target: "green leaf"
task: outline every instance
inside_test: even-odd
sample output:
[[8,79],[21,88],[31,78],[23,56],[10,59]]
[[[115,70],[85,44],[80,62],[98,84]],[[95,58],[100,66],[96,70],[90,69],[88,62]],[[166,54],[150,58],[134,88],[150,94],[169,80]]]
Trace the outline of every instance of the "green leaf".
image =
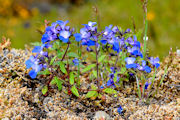
[[96,57],[96,56],[95,52],[94,52],[89,53],[91,54],[91,58],[95,59]]
[[60,64],[60,70],[64,73],[66,74],[67,72],[65,66],[65,65],[61,60],[59,64]]
[[49,75],[50,73],[48,69],[49,68],[47,68],[43,71],[38,72],[39,75]]
[[86,94],[86,98],[90,98],[96,95],[97,93],[97,91],[90,91]]
[[59,49],[59,48],[61,45],[60,41],[55,41],[53,45],[53,49]]
[[95,77],[97,78],[97,71],[93,70],[92,72]]
[[50,64],[51,66],[55,60],[57,56],[55,56],[51,59]]
[[72,86],[74,83],[74,72],[70,72],[70,79],[69,80],[71,81],[69,81]]
[[77,89],[75,85],[71,88],[71,92],[76,96],[79,97],[79,94]]
[[137,86],[138,90],[137,88],[137,93],[140,99],[141,97],[141,92],[139,82],[138,77],[136,75],[136,80]]
[[57,56],[58,58],[62,58],[64,51],[57,50]]
[[50,84],[52,85],[56,84],[56,79],[54,77],[53,80],[51,80]]
[[90,70],[96,66],[96,64],[92,64],[87,66],[82,70],[82,73],[84,73]]
[[97,88],[93,83],[91,86],[92,91],[93,90],[97,90]]
[[116,82],[117,81],[117,77],[118,73],[117,71],[114,75],[114,77],[113,81]]
[[42,94],[45,95],[47,93],[48,89],[47,85],[46,87],[45,85],[42,89]]
[[57,78],[59,77],[54,77],[55,80],[58,87],[58,90],[61,91],[62,89],[62,81]]
[[72,52],[70,52],[66,54],[68,55],[66,56],[78,58],[79,57],[76,53]]
[[106,55],[101,55],[98,59],[98,63],[99,63],[103,61],[105,59]]
[[113,94],[117,93],[117,91],[111,88],[107,88],[102,91],[109,94]]
[[126,72],[126,67],[121,67],[121,69],[120,73],[122,74]]

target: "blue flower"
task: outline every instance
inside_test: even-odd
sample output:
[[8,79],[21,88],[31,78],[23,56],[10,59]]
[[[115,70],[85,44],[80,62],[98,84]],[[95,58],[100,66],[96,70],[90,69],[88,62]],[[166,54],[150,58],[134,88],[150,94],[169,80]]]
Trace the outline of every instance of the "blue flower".
[[112,32],[111,27],[112,29],[112,25],[109,25],[109,27],[105,27],[105,29],[103,35],[107,36],[108,35]]
[[146,61],[144,60],[142,60],[142,64],[141,65],[137,64],[137,66],[139,70],[144,71],[148,73],[152,72],[151,71],[151,68],[150,67],[146,65]]
[[71,33],[68,31],[62,30],[64,31],[60,31],[59,35],[59,39],[63,41],[65,43],[67,43],[69,40],[70,35],[71,37]]
[[142,58],[143,56],[139,48],[135,46],[134,45],[131,49],[131,47],[127,47],[127,51],[130,53],[132,54],[130,55],[139,56]]
[[120,105],[117,110],[117,111],[120,115],[121,113],[122,115],[123,109]]
[[150,57],[149,61],[150,61],[151,64],[157,68],[160,66],[159,62],[159,58],[158,57],[156,58]]
[[126,64],[127,62],[126,67],[127,69],[131,68],[135,68],[133,69],[137,68],[137,64],[134,63],[136,59],[136,58],[131,57],[127,57],[126,59],[125,57]]
[[97,43],[95,41],[91,40],[90,39],[87,43],[88,46],[91,47],[89,46],[93,46]]
[[112,73],[113,73],[117,72],[115,71],[115,67],[111,67],[110,70]]
[[151,68],[149,66],[145,66],[144,69],[147,73],[150,73],[151,72]]
[[148,86],[152,84],[147,82],[145,84],[145,90],[147,90]]
[[93,22],[89,21],[88,24],[83,24],[88,31],[91,30],[89,31],[96,32],[97,28],[95,25],[96,25],[96,22]]
[[43,44],[40,46],[35,46],[33,50],[32,49],[32,53],[37,53],[42,55],[48,57],[48,53],[43,51],[44,46],[46,48],[48,48],[52,46],[48,44]]
[[105,45],[107,42],[107,40],[100,40],[101,43]]
[[119,54],[120,49],[119,42],[114,42],[112,49],[115,51],[117,51]]
[[37,75],[37,72],[35,70],[31,70],[29,73],[29,76],[33,79],[35,79]]
[[80,33],[75,33],[77,34],[74,34],[75,39],[77,42],[81,41],[82,38]]
[[81,28],[80,30],[81,38],[84,39],[82,38],[86,39],[89,39],[91,37],[91,33],[85,28]]
[[73,59],[74,66],[78,66],[79,64],[79,59],[75,58],[76,59]]
[[38,60],[36,55],[36,57],[32,56],[25,62],[26,66],[27,69],[32,68],[32,69],[29,73],[29,74],[32,79],[36,78],[37,73],[40,71],[41,71],[42,68],[45,68],[46,65],[39,64],[39,58]]
[[42,51],[42,47],[40,46],[35,46],[33,50],[32,49],[32,53],[40,53]]
[[45,32],[45,35],[44,33],[41,40],[43,44],[44,43],[52,41],[57,39],[58,38],[56,34],[53,34],[50,30],[49,32]]
[[117,26],[115,26],[112,28],[112,32],[114,32],[115,33],[120,32]]
[[102,85],[101,84],[100,89],[104,89],[104,86]]
[[125,30],[124,34],[129,33],[131,32],[131,28],[130,30],[129,28]]
[[59,24],[61,30],[68,29],[70,27],[66,28],[67,27],[66,24],[70,21],[64,21],[66,22],[59,20],[55,22],[58,24]]
[[114,83],[113,79],[109,79],[106,84],[108,87],[111,86],[116,87]]

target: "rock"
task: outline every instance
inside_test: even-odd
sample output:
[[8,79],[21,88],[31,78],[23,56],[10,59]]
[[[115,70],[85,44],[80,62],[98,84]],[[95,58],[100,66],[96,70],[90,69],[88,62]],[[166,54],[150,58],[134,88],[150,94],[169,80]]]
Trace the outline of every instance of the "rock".
[[176,49],[178,50],[176,51],[178,56],[180,56],[180,49]]
[[2,120],[9,120],[9,118],[5,117],[7,118],[3,118]]
[[103,111],[98,111],[94,114],[96,115],[92,118],[95,120],[99,120],[101,119],[106,120],[111,120],[110,116],[105,112]]
[[[52,106],[53,102],[54,102],[52,97],[46,97],[43,101],[44,110],[47,112],[51,111]],[[51,103],[52,103],[52,104],[51,105]]]

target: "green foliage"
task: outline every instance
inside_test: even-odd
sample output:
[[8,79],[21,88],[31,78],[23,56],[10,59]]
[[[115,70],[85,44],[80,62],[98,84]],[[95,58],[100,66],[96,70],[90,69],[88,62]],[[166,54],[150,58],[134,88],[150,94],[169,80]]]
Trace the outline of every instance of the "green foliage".
[[99,93],[96,91],[90,91],[86,94],[86,98],[90,98],[96,95],[97,94]]
[[72,86],[74,83],[74,72],[70,72],[70,74],[69,78],[70,76],[69,81]]
[[72,85],[71,91],[75,96],[79,97],[80,96],[78,91],[75,85],[73,87]]
[[76,58],[80,57],[75,53],[73,52],[70,52],[66,54],[68,55],[67,56]]
[[48,89],[47,85],[46,87],[45,85],[42,89],[42,94],[45,95],[47,93]]
[[48,68],[47,68],[43,71],[38,72],[39,75],[49,75],[50,74],[50,70],[49,72]]
[[141,99],[141,92],[139,82],[138,77],[136,75],[136,80],[138,89],[136,90],[138,90],[137,93],[140,99]]
[[96,67],[96,64],[91,64],[87,66],[82,70],[82,73],[84,73],[90,70],[95,67]]
[[106,55],[101,55],[98,59],[98,63],[99,63],[103,61],[105,59]]
[[50,84],[52,85],[56,84],[58,88],[59,91],[63,90],[62,89],[62,84],[63,82],[62,81],[58,79],[59,78],[55,76],[51,82]]
[[96,79],[97,77],[97,72],[98,71],[94,70],[92,72],[95,77]]
[[116,94],[117,92],[117,91],[111,88],[106,88],[102,91],[109,94]]
[[65,74],[67,74],[66,67],[65,69],[65,64],[61,61],[59,62],[60,70]]
[[55,56],[51,59],[50,64],[51,66],[55,60],[57,56]]

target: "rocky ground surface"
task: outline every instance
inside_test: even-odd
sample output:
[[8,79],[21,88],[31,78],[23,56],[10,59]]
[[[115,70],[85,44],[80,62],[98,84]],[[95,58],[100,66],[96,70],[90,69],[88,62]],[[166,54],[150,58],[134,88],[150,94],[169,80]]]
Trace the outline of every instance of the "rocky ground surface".
[[[55,87],[47,96],[43,96],[41,90],[46,79],[44,78],[40,78],[33,80],[30,79],[27,74],[29,72],[25,68],[25,60],[27,60],[31,54],[31,50],[26,48],[25,50],[9,49],[5,49],[1,51],[0,56],[0,119],[5,120],[67,120],[87,120],[91,119],[106,120],[119,120],[123,119],[128,120],[144,120],[148,119],[159,120],[180,120],[180,55],[171,52],[163,61],[160,69],[156,76],[155,85],[159,83],[161,78],[164,74],[164,70],[166,65],[168,66],[167,74],[163,82],[158,91],[157,95],[151,100],[149,105],[145,104],[137,97],[136,92],[136,86],[126,84],[123,89],[119,92],[117,97],[112,96],[106,94],[104,101],[96,100],[83,99],[79,99],[71,95],[66,95],[62,90],[61,92]],[[121,105],[123,109],[121,114],[117,113],[117,108]],[[155,86],[154,89],[158,89]]]

